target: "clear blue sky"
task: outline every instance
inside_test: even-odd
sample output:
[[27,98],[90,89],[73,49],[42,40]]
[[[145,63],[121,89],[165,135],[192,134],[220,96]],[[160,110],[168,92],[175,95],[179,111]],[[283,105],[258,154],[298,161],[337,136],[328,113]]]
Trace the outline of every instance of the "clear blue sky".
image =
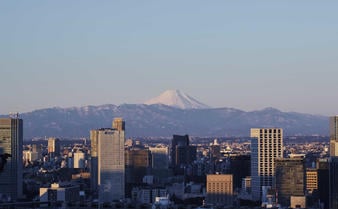
[[22,112],[54,106],[64,107],[108,104],[141,103],[168,89],[178,89],[213,107],[232,107],[249,111],[273,106],[283,111],[293,111],[316,114],[329,115],[338,115],[338,1],[204,1],[195,0],[187,1],[116,1],[74,1],[0,1],[0,114],[17,111]]

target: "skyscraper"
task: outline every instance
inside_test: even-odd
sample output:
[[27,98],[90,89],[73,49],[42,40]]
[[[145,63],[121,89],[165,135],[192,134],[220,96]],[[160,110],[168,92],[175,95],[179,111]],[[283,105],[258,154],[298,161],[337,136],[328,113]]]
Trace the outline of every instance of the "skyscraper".
[[329,170],[329,207],[332,209],[338,209],[338,157],[338,116],[333,116],[331,117],[330,118],[330,149]]
[[193,162],[196,158],[196,147],[194,146],[190,146],[189,143],[189,136],[187,135],[182,136],[180,135],[173,135],[171,150],[170,156],[171,158],[171,165],[173,169],[175,174],[181,175],[184,174],[184,167],[188,165]]
[[125,190],[125,161],[124,146],[125,138],[124,121],[119,118],[114,120],[113,124],[116,124],[115,128],[104,128],[95,130],[91,130],[90,134],[91,140],[91,182],[92,182],[91,186],[93,190],[98,192],[99,200],[101,202],[110,202],[124,198]]
[[330,118],[330,156],[338,156],[338,116],[333,116],[331,117]]
[[22,178],[22,167],[23,153],[22,149],[23,143],[23,121],[16,116],[12,118],[0,118],[0,154],[4,154],[6,153],[12,155],[7,159],[7,163],[4,168],[4,169],[0,174],[0,197],[6,197],[14,201],[22,196],[23,185]]
[[48,153],[51,157],[60,156],[60,140],[57,138],[51,137],[49,138],[48,139]]
[[252,128],[251,131],[251,176],[252,196],[253,200],[258,201],[266,201],[264,196],[262,195],[263,191],[262,188],[272,188],[274,180],[275,174],[275,158],[283,158],[283,149],[282,151],[283,143],[283,130],[280,128]]
[[317,163],[316,166],[318,174],[318,185],[319,201],[321,205],[321,208],[325,209],[329,209],[329,189],[328,189],[330,184],[329,183],[329,159],[325,158],[321,158],[323,159],[317,159]]
[[142,180],[145,175],[150,174],[151,162],[151,153],[148,148],[143,147],[134,147],[126,150],[125,151],[125,161],[126,169],[128,169],[128,171],[126,177],[127,177],[126,182],[129,183],[139,184],[142,183]]
[[112,128],[117,130],[120,131],[124,131],[125,129],[125,120],[124,122],[122,118],[115,118],[112,123]]
[[338,209],[338,157],[330,157],[329,162],[329,208],[332,209]]

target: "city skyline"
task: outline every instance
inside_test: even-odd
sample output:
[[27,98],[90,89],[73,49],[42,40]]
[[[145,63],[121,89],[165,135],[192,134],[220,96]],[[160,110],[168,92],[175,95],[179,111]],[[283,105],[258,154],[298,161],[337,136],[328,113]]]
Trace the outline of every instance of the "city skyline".
[[1,3],[0,12],[0,25],[2,29],[0,36],[0,66],[1,70],[0,85],[1,89],[11,89],[1,94],[0,114],[6,114],[10,112],[25,112],[48,107],[66,107],[107,104],[142,103],[168,89],[179,89],[212,107],[231,107],[247,111],[273,107],[284,111],[301,112],[328,116],[337,114],[338,99],[332,96],[331,90],[338,88],[338,84],[335,80],[338,74],[336,54],[338,54],[337,2],[294,1],[272,2],[217,2],[175,1],[167,2],[147,1],[129,3],[121,1],[105,2],[82,1],[81,3],[64,1],[52,2],[25,2],[11,1]]

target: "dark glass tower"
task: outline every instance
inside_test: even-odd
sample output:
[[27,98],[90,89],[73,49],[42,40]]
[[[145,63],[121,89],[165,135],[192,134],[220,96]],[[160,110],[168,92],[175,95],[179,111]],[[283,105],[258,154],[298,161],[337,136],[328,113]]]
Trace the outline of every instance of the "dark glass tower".
[[7,159],[7,162],[2,172],[0,172],[0,193],[2,197],[15,201],[22,196],[23,183],[22,180],[22,158],[23,134],[23,121],[16,116],[12,118],[0,118],[0,155],[8,154],[12,156]]

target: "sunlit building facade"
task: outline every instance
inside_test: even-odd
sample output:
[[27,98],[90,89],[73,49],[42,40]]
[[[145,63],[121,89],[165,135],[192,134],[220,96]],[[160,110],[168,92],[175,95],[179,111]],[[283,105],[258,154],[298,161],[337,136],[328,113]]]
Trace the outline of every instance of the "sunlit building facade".
[[338,116],[334,116],[330,117],[330,129],[329,127],[330,135],[330,156],[338,156]]
[[98,198],[100,202],[111,202],[115,200],[119,200],[124,198],[125,192],[125,152],[124,148],[125,138],[124,121],[119,119],[117,120],[121,123],[116,122],[114,123],[116,128],[104,128],[95,130],[91,130],[90,134],[91,140],[91,186],[93,191],[98,193]]
[[256,201],[266,201],[262,194],[263,193],[262,188],[272,188],[275,176],[275,158],[283,158],[283,130],[280,128],[252,128],[250,136],[251,136],[251,179],[252,199]]
[[0,197],[1,197],[7,200],[16,201],[17,199],[22,197],[23,187],[22,174],[23,148],[23,120],[16,116],[12,118],[0,118],[0,154],[8,154],[12,156],[7,159],[7,162],[4,168],[0,173]]
[[206,191],[206,203],[221,206],[232,206],[233,202],[233,175],[231,174],[209,174],[208,176],[207,174]]

